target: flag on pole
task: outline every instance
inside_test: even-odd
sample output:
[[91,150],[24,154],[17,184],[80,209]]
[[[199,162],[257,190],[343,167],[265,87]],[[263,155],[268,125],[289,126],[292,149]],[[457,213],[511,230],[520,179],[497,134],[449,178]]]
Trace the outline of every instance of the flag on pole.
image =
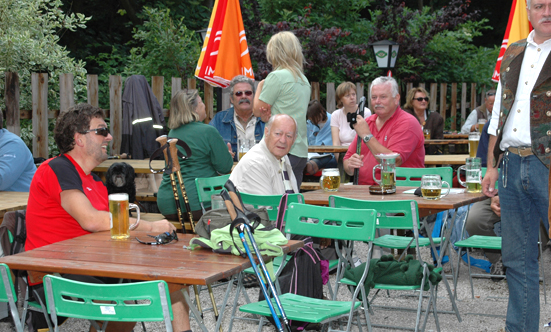
[[207,32],[196,69],[195,74],[196,77],[205,81],[214,86],[223,87],[228,87],[231,80],[234,76],[240,75],[244,75],[254,80],[254,76],[247,43],[245,31],[243,23],[239,0],[216,0],[210,20]]
[[526,0],[513,0],[507,27],[504,36],[494,72],[492,78],[493,81],[498,82],[500,73],[501,62],[504,54],[509,45],[519,40],[526,38],[532,29],[532,27],[528,19],[526,8]]

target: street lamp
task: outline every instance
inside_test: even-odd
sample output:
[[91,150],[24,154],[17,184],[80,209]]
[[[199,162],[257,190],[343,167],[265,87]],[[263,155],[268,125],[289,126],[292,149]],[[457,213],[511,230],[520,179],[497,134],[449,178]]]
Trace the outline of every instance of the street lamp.
[[196,33],[198,33],[201,39],[201,44],[205,44],[204,43],[207,33],[208,29],[200,29],[202,30],[197,30]]
[[377,61],[378,67],[384,69],[388,69],[387,76],[392,76],[391,68],[394,68],[398,54],[399,48],[399,43],[392,41],[384,40],[368,44],[373,47],[374,54]]

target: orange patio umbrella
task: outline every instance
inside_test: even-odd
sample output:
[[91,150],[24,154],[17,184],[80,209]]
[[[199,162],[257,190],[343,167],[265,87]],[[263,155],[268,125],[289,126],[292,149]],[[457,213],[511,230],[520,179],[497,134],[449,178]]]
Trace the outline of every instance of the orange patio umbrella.
[[228,87],[232,78],[237,75],[244,75],[254,80],[254,76],[247,43],[245,31],[242,18],[239,0],[216,0],[210,20],[200,57],[195,72],[196,77],[205,81],[214,86],[223,87]]
[[506,50],[509,45],[519,40],[526,38],[532,29],[532,27],[528,19],[526,8],[526,0],[513,0],[507,27],[495,68],[492,78],[493,81],[498,82],[500,73],[501,61]]

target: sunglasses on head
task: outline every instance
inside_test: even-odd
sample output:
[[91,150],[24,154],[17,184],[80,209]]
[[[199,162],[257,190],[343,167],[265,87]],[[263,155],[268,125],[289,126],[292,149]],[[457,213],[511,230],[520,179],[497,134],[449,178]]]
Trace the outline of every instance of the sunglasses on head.
[[96,135],[100,135],[106,137],[110,134],[109,129],[106,127],[98,127],[100,128],[91,129],[84,132],[81,134],[85,134],[89,132],[95,132]]
[[487,91],[486,96],[493,96],[497,93],[493,92],[488,92]]
[[427,97],[417,97],[419,98],[414,98],[412,99],[416,100],[420,102],[424,101],[423,100],[427,102],[429,101],[429,98]]
[[247,96],[251,96],[253,92],[250,90],[246,90],[248,91],[239,91],[235,92],[235,96],[240,97],[244,94]]

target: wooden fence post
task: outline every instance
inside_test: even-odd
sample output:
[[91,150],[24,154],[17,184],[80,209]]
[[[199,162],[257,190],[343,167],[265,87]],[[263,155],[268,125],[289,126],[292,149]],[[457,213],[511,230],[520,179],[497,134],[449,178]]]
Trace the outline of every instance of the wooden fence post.
[[109,75],[109,79],[110,103],[110,129],[113,139],[111,143],[111,147],[110,151],[111,155],[119,155],[122,141],[122,76]]
[[309,100],[313,100],[315,99],[319,101],[320,99],[320,86],[319,82],[311,82],[311,99]]
[[[171,92],[171,100],[181,89],[182,91],[182,79],[179,77],[172,77]],[[170,109],[170,104],[169,107]]]
[[97,107],[99,106],[98,89],[98,76],[96,75],[87,75],[87,98],[88,104],[93,105],[91,106]]
[[356,89],[357,101],[359,104],[359,100],[364,96],[364,84],[362,83],[356,83]]
[[445,83],[441,83],[440,86],[440,111],[439,111],[445,123],[446,119],[447,99],[446,100],[447,94],[447,84]]
[[196,79],[194,78],[188,78],[187,81],[187,88],[190,89],[197,89],[196,84]]
[[431,98],[430,105],[430,110],[433,111],[437,111],[437,83],[430,83],[430,94]]
[[152,76],[152,90],[158,101],[161,108],[162,109],[164,109],[163,105],[164,91],[164,77],[162,76]]
[[[461,103],[461,127],[462,127],[466,118],[467,98],[467,85],[466,83],[462,83]],[[460,127],[459,130],[461,129]]]
[[227,109],[231,107],[230,92],[230,87],[222,89],[221,105],[217,105],[217,112],[219,112]]
[[[471,107],[470,106],[472,112],[477,106],[476,97],[476,83],[471,83],[471,95],[470,99],[471,99],[470,103]],[[465,116],[468,117],[468,115]]]
[[206,115],[207,113],[206,119],[203,121],[208,124],[213,117],[213,96],[214,98],[213,91],[213,87],[205,81],[204,86],[204,101],[206,108]]
[[456,126],[457,118],[456,120],[457,108],[457,83],[452,83],[451,86],[451,113],[450,117],[452,118],[451,128],[452,132],[456,130]]
[[336,106],[335,83],[331,82],[326,84],[326,90],[327,88],[326,95],[326,111],[330,113],[331,114],[336,110]]
[[48,147],[48,103],[47,99],[48,87],[48,73],[32,73],[31,78],[32,100],[32,108],[33,114],[32,118],[33,132],[34,135],[33,140],[33,156],[36,157],[48,158],[49,154]]
[[[73,74],[69,73],[60,74],[59,78],[60,98],[60,107],[59,111],[60,113],[75,105],[74,96]],[[58,113],[56,117],[60,114]]]
[[6,129],[11,132],[19,136],[20,136],[20,115],[19,100],[20,96],[19,81],[18,72],[5,72],[5,94],[6,116]]

